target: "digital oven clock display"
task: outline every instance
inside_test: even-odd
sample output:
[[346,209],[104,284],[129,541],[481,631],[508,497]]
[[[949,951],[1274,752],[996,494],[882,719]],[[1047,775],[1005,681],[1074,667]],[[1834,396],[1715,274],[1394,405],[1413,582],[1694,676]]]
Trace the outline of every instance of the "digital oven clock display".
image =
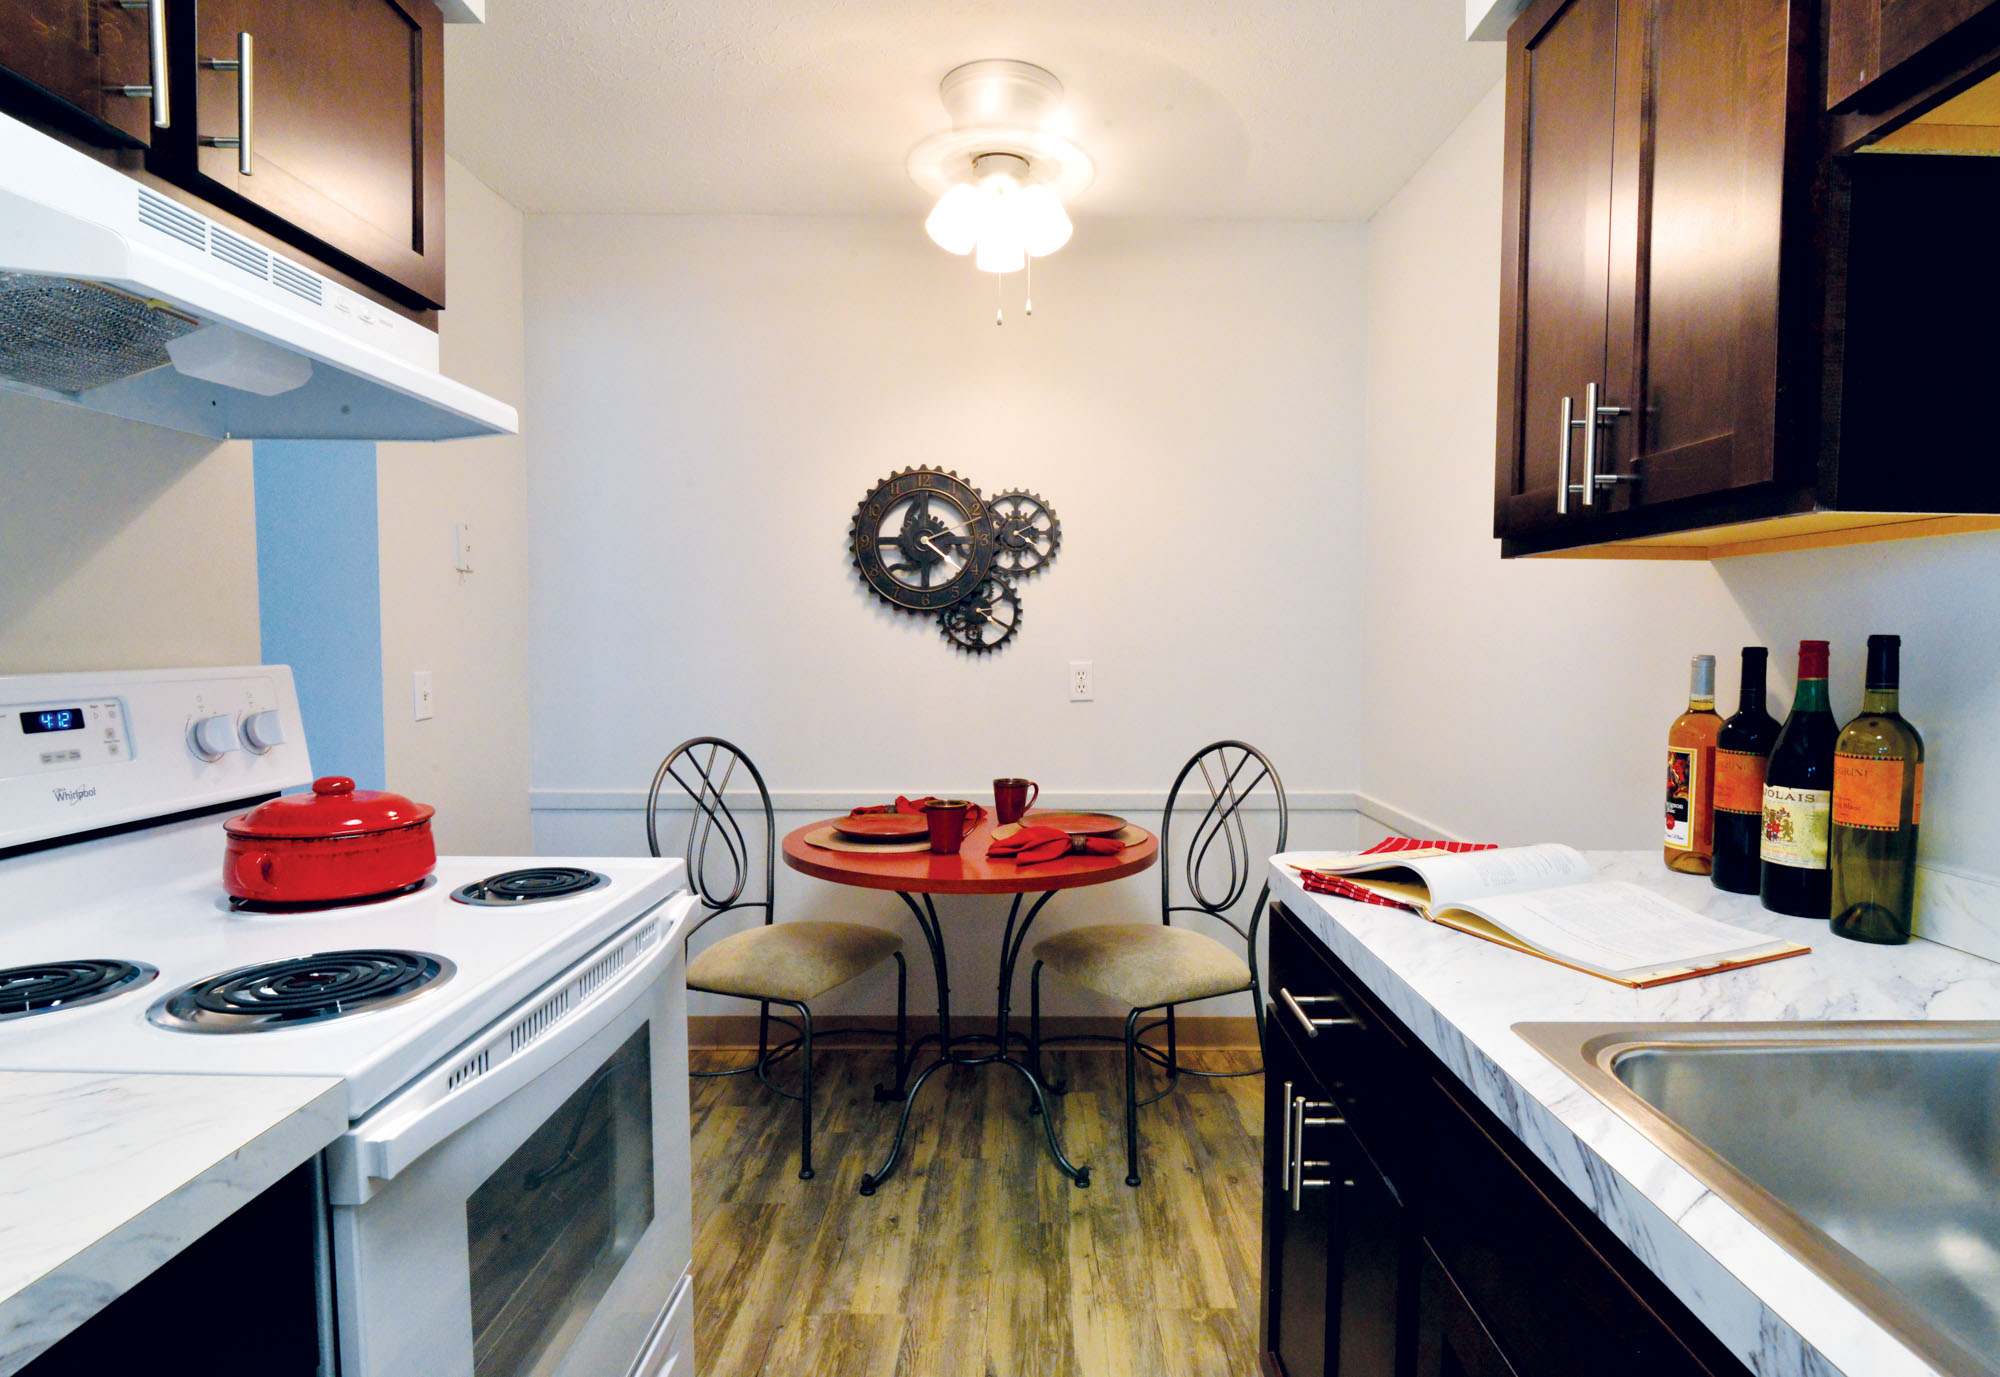
[[23,734],[36,734],[80,730],[85,726],[84,712],[81,707],[49,708],[21,712],[19,715]]

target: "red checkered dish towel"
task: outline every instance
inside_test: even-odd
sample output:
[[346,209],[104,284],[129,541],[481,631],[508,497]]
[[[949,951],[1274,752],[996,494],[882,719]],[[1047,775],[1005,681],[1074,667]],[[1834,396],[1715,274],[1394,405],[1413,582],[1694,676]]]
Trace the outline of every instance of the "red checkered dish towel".
[[[1309,893],[1329,895],[1362,903],[1395,908],[1412,912],[1418,911],[1413,905],[1373,892],[1340,874],[1298,867],[1302,887]],[[1366,856],[1415,850],[1440,851],[1457,854],[1498,848],[1494,844],[1392,837],[1356,854]]]

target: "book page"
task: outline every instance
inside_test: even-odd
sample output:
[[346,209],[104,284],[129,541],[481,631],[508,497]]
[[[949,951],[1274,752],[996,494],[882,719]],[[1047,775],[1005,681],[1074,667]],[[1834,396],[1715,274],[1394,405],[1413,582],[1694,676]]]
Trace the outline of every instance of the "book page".
[[1432,911],[1491,897],[1587,883],[1593,875],[1588,861],[1576,849],[1558,843],[1442,855],[1392,853],[1381,859],[1420,874],[1429,888]]
[[1629,975],[1667,967],[1706,966],[1754,951],[1784,945],[1782,939],[1709,919],[1646,889],[1624,882],[1607,882],[1496,896],[1461,905],[1525,944],[1571,963],[1609,973]]

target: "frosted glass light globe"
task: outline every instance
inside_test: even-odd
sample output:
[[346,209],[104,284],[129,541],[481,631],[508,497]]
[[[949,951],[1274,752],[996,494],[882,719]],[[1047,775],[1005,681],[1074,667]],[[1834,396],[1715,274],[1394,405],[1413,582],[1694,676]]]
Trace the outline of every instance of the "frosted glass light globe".
[[965,255],[973,250],[978,240],[983,208],[979,191],[969,184],[959,184],[952,187],[939,199],[925,223],[926,232],[938,246],[955,255]]
[[1021,244],[1027,254],[1038,257],[1051,255],[1069,241],[1072,233],[1072,224],[1059,200],[1046,185],[1035,184],[1023,188],[1010,198],[1010,209],[1018,227]]

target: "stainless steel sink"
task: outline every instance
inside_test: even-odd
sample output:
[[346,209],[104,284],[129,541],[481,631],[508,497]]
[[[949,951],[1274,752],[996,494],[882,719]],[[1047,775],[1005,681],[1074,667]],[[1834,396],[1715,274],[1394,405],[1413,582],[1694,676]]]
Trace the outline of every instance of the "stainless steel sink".
[[1946,1373],[2000,1376],[2000,1023],[1878,1023],[1639,1025],[1521,1023],[1514,1030],[1892,1332]]

